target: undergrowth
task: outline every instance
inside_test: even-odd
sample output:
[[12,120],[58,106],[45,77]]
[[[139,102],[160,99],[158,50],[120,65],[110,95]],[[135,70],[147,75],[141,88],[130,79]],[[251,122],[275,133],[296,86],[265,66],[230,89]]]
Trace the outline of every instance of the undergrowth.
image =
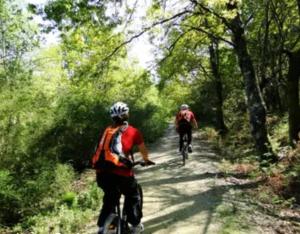
[[[293,221],[293,215],[300,218],[300,212],[298,208],[300,203],[300,141],[294,149],[288,145],[288,124],[287,117],[268,116],[267,123],[269,138],[273,149],[279,160],[277,164],[272,164],[268,167],[260,168],[259,158],[255,151],[253,141],[249,129],[248,121],[246,115],[242,122],[240,116],[228,126],[229,131],[226,136],[222,137],[212,127],[207,127],[202,130],[202,137],[212,143],[222,159],[219,165],[219,171],[225,178],[229,178],[233,181],[241,182],[245,179],[258,182],[257,186],[251,189],[243,190],[243,194],[249,207],[254,210],[259,208],[264,214],[272,214],[276,217],[280,218],[283,211],[289,213],[282,222],[278,227],[273,227],[279,234],[283,230],[299,230],[299,224],[295,225]],[[241,224],[247,224],[246,220],[239,221],[242,216],[238,211],[233,212],[229,209],[220,209],[218,212],[223,222],[222,230],[221,234],[234,233],[233,230],[243,230],[244,233],[250,233],[247,226],[242,227]],[[289,231],[288,233],[295,233],[297,232]],[[284,224],[284,228],[280,227]]]
[[278,206],[280,208],[292,207],[296,204],[300,204],[300,141],[293,150],[288,144],[288,128],[287,117],[267,116],[267,125],[269,134],[269,138],[274,151],[279,158],[279,162],[266,168],[259,168],[259,158],[255,151],[253,142],[249,130],[247,117],[246,114],[242,122],[239,115],[239,119],[233,120],[229,126],[230,131],[225,137],[221,137],[213,128],[207,127],[202,130],[202,136],[211,142],[219,152],[222,158],[219,168],[220,172],[227,176],[233,176],[259,180],[263,181],[260,186],[253,190],[251,196],[255,196],[258,201]]
[[53,209],[49,209],[36,215],[29,217],[10,229],[0,228],[0,233],[33,233],[37,234],[52,233],[59,233],[70,234],[75,233],[80,230],[97,215],[100,207],[103,194],[94,181],[93,172],[89,171],[81,174],[81,177],[74,181],[67,191],[60,195],[56,201]]

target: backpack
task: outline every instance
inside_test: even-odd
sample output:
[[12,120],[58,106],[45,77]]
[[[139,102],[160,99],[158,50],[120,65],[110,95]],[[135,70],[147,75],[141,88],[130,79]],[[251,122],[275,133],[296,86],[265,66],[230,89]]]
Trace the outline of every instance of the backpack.
[[132,163],[126,156],[123,152],[122,149],[121,139],[122,133],[125,129],[121,127],[116,127],[114,128],[110,126],[110,127],[106,128],[106,129],[102,137],[98,147],[92,159],[92,167],[97,170],[97,169],[104,170],[108,170],[116,168],[130,168],[132,167]]
[[190,111],[186,110],[181,110],[178,115],[178,123],[181,124],[190,124],[192,115]]

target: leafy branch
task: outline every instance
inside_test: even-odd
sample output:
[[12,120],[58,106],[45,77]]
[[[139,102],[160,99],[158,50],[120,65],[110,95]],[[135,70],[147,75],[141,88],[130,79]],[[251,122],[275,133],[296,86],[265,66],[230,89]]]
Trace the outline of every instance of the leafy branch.
[[118,52],[121,48],[130,43],[134,40],[138,38],[155,27],[159,25],[161,25],[168,22],[180,17],[189,13],[193,13],[191,11],[186,9],[186,10],[183,11],[176,14],[171,17],[167,18],[157,22],[155,22],[151,25],[146,27],[141,31],[127,40],[122,43],[118,46],[107,56],[102,60],[104,61],[108,60]]

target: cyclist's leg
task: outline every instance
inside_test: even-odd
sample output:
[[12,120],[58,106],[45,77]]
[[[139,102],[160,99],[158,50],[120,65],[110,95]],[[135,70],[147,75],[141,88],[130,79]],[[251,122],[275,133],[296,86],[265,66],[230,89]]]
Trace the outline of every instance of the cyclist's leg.
[[120,197],[120,193],[118,187],[118,182],[115,177],[117,177],[113,174],[100,173],[102,174],[97,174],[96,178],[98,186],[101,187],[104,193],[103,199],[103,203],[102,208],[100,212],[97,224],[100,227],[104,227],[104,224],[107,218],[111,213],[115,211],[115,208],[119,201]]
[[178,131],[179,133],[179,151],[181,152],[183,145],[183,137],[185,133],[185,130],[183,125],[179,125]]
[[188,138],[188,144],[189,146],[192,142],[192,127],[191,126],[187,126],[186,131]]
[[121,191],[125,196],[125,200],[124,209],[126,210],[127,218],[128,221],[131,225],[136,226],[140,224],[142,216],[142,213],[141,198],[137,182],[135,178],[133,177],[123,177],[123,180],[121,184]]
[[188,148],[189,152],[192,152],[192,127],[190,126],[188,126],[186,131],[188,138]]

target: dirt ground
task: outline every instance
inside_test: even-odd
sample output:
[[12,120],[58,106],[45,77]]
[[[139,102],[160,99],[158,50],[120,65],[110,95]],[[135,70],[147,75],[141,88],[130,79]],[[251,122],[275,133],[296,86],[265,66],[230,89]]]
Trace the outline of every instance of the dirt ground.
[[[277,225],[280,225],[274,217],[264,214],[255,208],[245,200],[241,195],[243,189],[248,189],[255,188],[258,184],[255,182],[246,180],[242,181],[229,180],[221,176],[218,170],[218,166],[220,159],[212,149],[208,142],[201,140],[198,133],[194,133],[193,148],[193,153],[190,154],[185,166],[183,166],[181,156],[177,153],[178,145],[178,137],[172,125],[167,129],[163,138],[149,148],[150,156],[151,160],[156,162],[155,166],[144,168],[137,168],[136,177],[143,188],[144,198],[143,217],[142,221],[145,227],[144,234],[232,234],[252,234],[280,233],[273,228]],[[96,233],[95,223],[89,225],[83,233]]]

